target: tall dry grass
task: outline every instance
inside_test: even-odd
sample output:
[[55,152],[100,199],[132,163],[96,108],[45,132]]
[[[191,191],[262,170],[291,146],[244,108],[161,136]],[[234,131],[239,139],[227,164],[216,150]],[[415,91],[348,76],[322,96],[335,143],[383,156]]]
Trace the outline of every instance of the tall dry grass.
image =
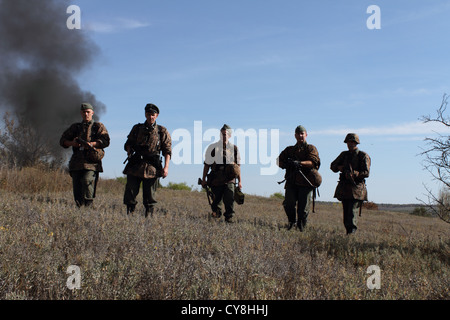
[[[303,233],[285,228],[286,219],[281,206],[281,200],[247,196],[245,205],[236,207],[236,223],[230,224],[210,217],[205,193],[162,189],[158,190],[159,209],[152,218],[144,219],[142,206],[133,216],[127,216],[122,201],[124,185],[114,181],[100,181],[94,208],[79,209],[74,206],[70,186],[70,178],[64,173],[57,177],[67,182],[54,189],[46,181],[46,173],[29,174],[25,172],[16,172],[16,177],[6,177],[2,171],[1,181],[18,181],[32,179],[37,185],[41,180],[44,186],[33,192],[25,192],[19,182],[16,191],[12,185],[2,184],[0,207],[0,299],[262,299],[449,299],[449,225],[435,218],[419,217],[401,213],[365,210],[359,221],[359,231],[353,236],[345,236],[339,204],[317,203],[315,214],[311,214],[307,231]],[[367,269],[370,265],[378,265],[381,270],[381,290],[369,290],[366,284],[368,278]],[[77,265],[81,271],[81,289],[69,290],[65,284],[69,276],[66,272],[70,265]]]

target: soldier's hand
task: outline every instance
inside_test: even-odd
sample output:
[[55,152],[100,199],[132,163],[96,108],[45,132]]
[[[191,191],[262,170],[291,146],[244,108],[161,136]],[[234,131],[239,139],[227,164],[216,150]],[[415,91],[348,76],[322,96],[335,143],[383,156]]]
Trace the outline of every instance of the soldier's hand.
[[201,184],[203,188],[206,188],[207,186],[207,181],[204,179],[202,179],[202,183]]
[[349,170],[345,172],[345,177],[348,179],[354,179],[354,176]]
[[78,138],[74,138],[72,142],[71,141],[72,146],[77,148],[81,147],[81,145],[78,141]]
[[298,160],[291,160],[290,163],[291,166],[296,169],[300,169],[302,166],[300,161]]
[[168,176],[168,168],[166,167],[164,167],[162,173],[162,178],[164,178]]

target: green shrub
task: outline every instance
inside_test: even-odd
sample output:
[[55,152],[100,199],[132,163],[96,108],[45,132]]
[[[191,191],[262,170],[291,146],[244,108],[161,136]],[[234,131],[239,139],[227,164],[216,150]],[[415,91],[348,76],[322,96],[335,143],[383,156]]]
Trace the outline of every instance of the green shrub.
[[284,200],[285,199],[284,195],[281,192],[277,192],[273,194],[269,197],[271,198]]
[[166,188],[172,190],[183,190],[192,191],[192,187],[189,187],[185,182],[179,183],[175,183],[169,182],[169,183]]

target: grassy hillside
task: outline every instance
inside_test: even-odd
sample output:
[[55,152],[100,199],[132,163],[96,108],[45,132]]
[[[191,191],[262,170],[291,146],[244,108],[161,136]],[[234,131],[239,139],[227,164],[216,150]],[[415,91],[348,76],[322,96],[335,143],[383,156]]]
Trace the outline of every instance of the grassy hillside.
[[[31,181],[22,190],[19,176],[7,176],[5,172],[0,174],[0,299],[287,299],[449,299],[450,278],[449,251],[450,246],[449,225],[436,218],[419,217],[400,212],[376,211],[363,211],[357,235],[345,236],[340,205],[329,203],[316,203],[316,213],[311,214],[307,231],[303,233],[285,228],[286,220],[281,204],[282,200],[248,196],[244,205],[236,207],[236,223],[230,224],[209,217],[206,196],[203,192],[163,189],[158,190],[159,208],[152,218],[144,219],[142,206],[133,216],[127,216],[122,200],[124,186],[116,181],[100,181],[95,207],[91,209],[79,209],[74,206],[70,189],[70,178],[64,173],[40,174],[39,182],[47,187],[31,188]],[[369,290],[366,284],[369,275],[366,270],[372,264],[381,268],[381,289]],[[79,266],[81,273],[81,289],[69,290],[66,285],[69,276],[66,272],[70,265]],[[47,181],[60,181],[57,187]]]

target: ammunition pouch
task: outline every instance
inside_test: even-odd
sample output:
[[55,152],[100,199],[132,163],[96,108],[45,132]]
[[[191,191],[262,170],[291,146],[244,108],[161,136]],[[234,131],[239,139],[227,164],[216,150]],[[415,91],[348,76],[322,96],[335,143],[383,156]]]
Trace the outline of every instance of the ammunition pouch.
[[92,147],[93,148],[85,149],[84,151],[86,160],[91,163],[100,163],[103,158],[105,154],[105,152],[103,149],[99,149]]
[[225,178],[229,181],[236,179],[240,174],[240,169],[239,165],[232,163],[234,164],[229,164],[225,165],[224,174],[225,172]]
[[235,164],[214,164],[211,171],[207,176],[207,185],[211,187],[212,186],[218,186],[223,185],[229,182],[233,182],[240,174],[240,169],[239,165]]

